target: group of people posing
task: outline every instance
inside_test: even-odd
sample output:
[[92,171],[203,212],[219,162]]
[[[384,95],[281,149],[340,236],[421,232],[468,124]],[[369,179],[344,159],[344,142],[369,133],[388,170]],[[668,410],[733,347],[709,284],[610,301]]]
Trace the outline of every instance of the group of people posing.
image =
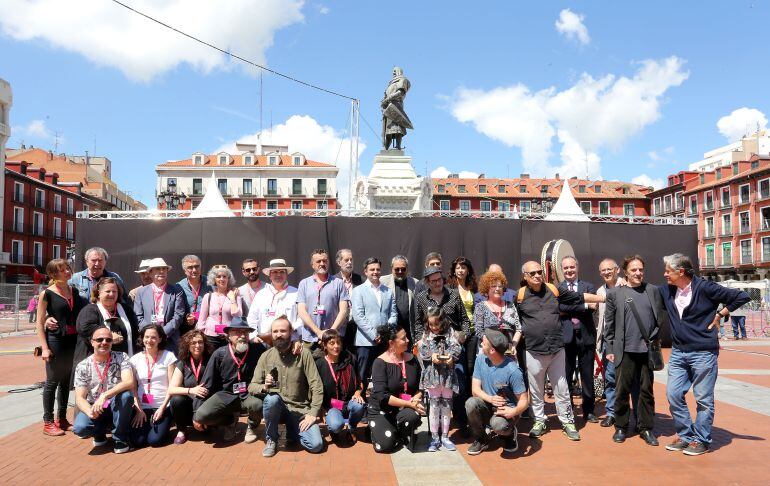
[[[565,279],[558,287],[545,281],[542,266],[533,260],[522,265],[521,286],[513,290],[499,265],[491,264],[478,278],[469,259],[456,257],[445,274],[441,254],[428,253],[419,280],[410,276],[407,257],[393,256],[387,276],[379,259],[367,258],[356,274],[351,250],[339,250],[334,257],[340,273],[332,274],[329,253],[321,248],[309,255],[313,273],[293,287],[287,281],[294,268],[278,257],[262,268],[254,258],[242,261],[241,272],[247,283],[239,286],[227,265],[213,265],[204,279],[201,258],[190,254],[180,261],[186,277],[176,284],[168,281],[170,266],[161,257],[142,261],[137,272],[143,284],[127,293],[122,278],[106,269],[107,251],[93,247],[85,253],[86,269],[73,275],[67,260],[52,260],[46,267],[52,284],[40,294],[36,325],[47,370],[43,392],[45,435],[62,436],[67,429],[101,447],[110,433],[116,454],[138,447],[163,445],[171,440],[170,427],[176,426],[175,444],[185,444],[189,435],[219,429],[225,442],[239,438],[241,416],[247,416],[244,442],[257,442],[259,424],[264,420],[264,457],[272,457],[278,451],[279,425],[284,423],[286,445],[317,453],[325,448],[320,424],[338,445],[359,440],[358,423],[365,422],[364,437],[377,452],[390,452],[403,445],[413,451],[422,417],[427,417],[431,438],[429,451],[457,449],[449,435],[451,419],[460,432],[474,438],[467,454],[476,455],[487,449],[495,436],[501,438],[503,451],[517,450],[517,424],[522,415],[534,420],[528,435],[537,439],[548,431],[545,409],[546,380],[550,381],[563,434],[570,440],[580,440],[572,400],[575,373],[580,376],[583,421],[597,424],[593,382],[596,351],[604,360],[607,406],[601,426],[615,427],[614,442],[623,442],[629,432],[631,402],[640,438],[651,445],[659,445],[653,430],[654,399],[648,353],[663,326],[670,326],[673,346],[668,368],[667,394],[678,437],[665,448],[695,455],[707,452],[711,441],[720,319],[750,300],[745,293],[696,277],[690,259],[678,253],[664,258],[666,285],[657,287],[644,281],[644,260],[639,254],[625,258],[620,267],[613,259],[602,260],[599,269],[604,285],[598,289],[578,277],[578,260],[572,255],[559,261]],[[73,426],[67,422],[68,395],[74,386],[77,410]],[[684,398],[691,386],[699,409],[693,423]]]

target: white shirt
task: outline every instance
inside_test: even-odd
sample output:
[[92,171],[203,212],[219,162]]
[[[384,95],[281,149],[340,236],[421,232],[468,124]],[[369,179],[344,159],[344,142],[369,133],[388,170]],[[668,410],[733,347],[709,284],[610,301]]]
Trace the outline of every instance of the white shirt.
[[172,351],[163,350],[159,352],[157,361],[152,368],[151,380],[149,382],[149,391],[153,398],[146,404],[144,396],[148,390],[148,363],[147,358],[144,352],[138,353],[131,357],[130,361],[134,369],[137,382],[138,399],[142,409],[157,409],[165,400],[169,384],[168,375],[168,369],[178,360]]
[[249,282],[239,287],[239,294],[247,306],[251,306],[251,304],[257,293],[264,288],[261,281],[259,281],[259,285],[256,291],[252,289],[252,288]]
[[297,338],[296,331],[303,326],[297,310],[297,288],[292,286],[287,286],[283,291],[279,292],[270,284],[265,284],[260,291],[257,292],[249,308],[249,312],[247,318],[247,324],[255,330],[249,334],[252,340],[260,334],[265,334],[270,333],[272,323],[278,316],[285,315],[291,323],[294,330],[293,340]]
[[683,314],[684,309],[690,304],[692,297],[692,280],[684,289],[677,288],[674,301],[680,317],[681,318]]
[[382,299],[383,286],[381,283],[379,286],[375,286],[371,281],[367,279],[364,285],[368,284],[372,289],[379,306],[380,305],[381,307]]

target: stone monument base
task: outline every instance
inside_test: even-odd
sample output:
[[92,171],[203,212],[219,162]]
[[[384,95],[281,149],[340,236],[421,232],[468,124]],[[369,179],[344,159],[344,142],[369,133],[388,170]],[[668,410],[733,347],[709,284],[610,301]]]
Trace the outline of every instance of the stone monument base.
[[375,157],[371,171],[368,177],[360,177],[356,184],[355,209],[407,210],[420,210],[431,209],[431,189],[426,179],[418,176],[412,164],[412,158],[404,154],[403,150],[390,149],[380,151]]

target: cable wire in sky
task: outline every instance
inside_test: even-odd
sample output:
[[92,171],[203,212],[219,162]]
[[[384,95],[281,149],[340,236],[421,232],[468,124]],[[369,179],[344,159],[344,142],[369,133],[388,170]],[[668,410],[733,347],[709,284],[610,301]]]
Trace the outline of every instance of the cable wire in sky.
[[160,25],[197,42],[220,52],[226,55],[258,68],[289,80],[320,91],[343,98],[350,100],[356,100],[356,98],[306,82],[296,78],[261,65],[253,61],[244,58],[224,49],[218,47],[210,43],[178,29],[168,24],[138,10],[118,0],[111,0],[115,3]]

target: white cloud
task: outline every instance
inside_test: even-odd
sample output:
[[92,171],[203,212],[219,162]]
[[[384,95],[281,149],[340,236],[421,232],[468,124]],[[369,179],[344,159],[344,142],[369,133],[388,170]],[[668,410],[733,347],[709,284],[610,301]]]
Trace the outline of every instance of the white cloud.
[[[53,141],[57,135],[54,134],[47,125],[45,120],[38,119],[32,121],[26,125],[12,127],[12,132],[15,138],[29,142],[30,140],[40,142]],[[64,142],[64,138],[58,134],[58,143],[61,144]]]
[[[5,0],[0,3],[0,28],[4,34],[20,41],[41,39],[56,47],[80,54],[96,64],[114,67],[122,71],[129,79],[146,82],[185,63],[204,73],[217,69],[230,69],[235,65],[246,66],[238,61],[233,61],[216,51],[174,32],[109,1],[71,0],[64,2],[56,0]],[[289,25],[302,21],[303,0],[230,0],[224,3],[205,0],[131,0],[131,6],[194,36],[261,64],[265,63],[265,51],[272,46],[275,32]]]
[[555,23],[556,30],[571,40],[575,40],[584,45],[590,43],[590,38],[587,28],[583,22],[585,15],[573,12],[569,9],[563,9],[560,13],[558,18]]
[[[460,122],[472,124],[477,131],[510,147],[521,148],[524,169],[534,175],[550,175],[555,172],[585,176],[586,171],[595,178],[601,175],[599,152],[603,149],[618,149],[631,137],[659,119],[664,94],[672,87],[681,85],[690,74],[684,70],[684,61],[673,56],[665,59],[642,61],[633,77],[609,75],[596,79],[586,73],[572,86],[562,91],[550,87],[536,92],[522,84],[495,88],[488,91],[464,88],[459,88],[449,102],[452,115]],[[562,165],[554,168],[549,162],[554,134],[562,145],[561,154]],[[586,167],[586,152],[589,161]]]
[[768,121],[764,113],[756,109],[744,107],[742,107],[725,116],[721,117],[717,123],[717,127],[720,133],[731,142],[737,141],[744,136],[756,133],[758,123],[760,131],[766,129]]
[[675,150],[673,146],[668,146],[661,150],[653,150],[648,152],[647,154],[650,159],[657,162],[664,160],[669,156],[673,154]]
[[325,15],[329,13],[330,13],[330,9],[328,6],[321,4],[318,5],[318,10],[321,15]]
[[479,173],[470,171],[460,171],[458,175],[460,179],[461,178],[477,179],[480,175]]
[[430,173],[430,177],[433,178],[446,178],[449,176],[450,172],[447,168],[443,166],[439,166]]
[[632,178],[631,182],[637,184],[645,186],[651,186],[656,190],[664,187],[664,182],[663,178],[652,178],[646,174],[642,174],[633,178]]
[[[237,141],[247,143],[273,143],[283,145],[288,145],[290,152],[300,152],[310,159],[320,162],[337,165],[339,171],[336,181],[337,190],[339,194],[338,201],[347,208],[348,186],[350,178],[349,157],[351,139],[329,126],[320,124],[314,119],[307,115],[292,115],[285,123],[274,126],[272,130],[263,130],[262,135],[258,132],[239,137]],[[235,140],[218,147],[213,153],[224,151],[231,153],[236,153]],[[359,139],[359,160],[363,160],[360,156],[366,148],[365,143]]]

